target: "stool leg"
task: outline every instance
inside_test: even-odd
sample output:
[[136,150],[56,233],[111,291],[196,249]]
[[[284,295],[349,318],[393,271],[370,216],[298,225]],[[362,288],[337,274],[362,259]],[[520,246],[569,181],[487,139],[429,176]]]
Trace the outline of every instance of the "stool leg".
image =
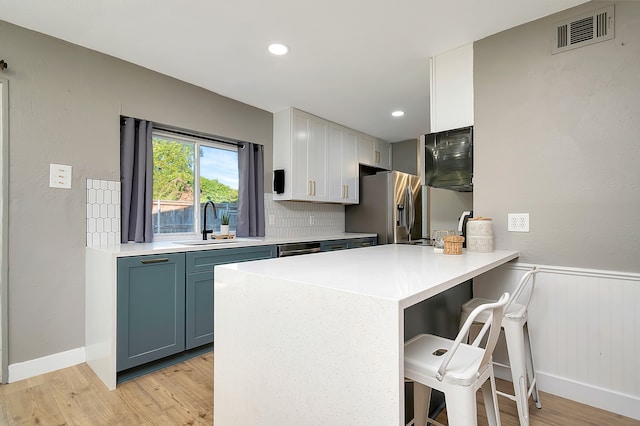
[[531,346],[530,336],[527,322],[525,322],[524,326],[525,349],[527,353],[527,369],[529,381],[529,385],[533,384],[532,393],[532,397],[534,401],[537,408],[541,410],[542,406],[539,397],[537,386],[537,382],[536,378]]
[[491,373],[489,379],[484,382],[481,388],[482,390],[484,403],[486,410],[488,422],[489,426],[501,426],[497,396],[496,391],[495,379],[492,364],[490,364]]
[[527,426],[529,423],[529,417],[527,387],[526,359],[524,339],[523,325],[520,321],[504,318],[502,325],[504,329],[507,346],[509,360],[518,412],[521,426]]
[[445,401],[447,408],[447,418],[449,426],[477,426],[477,413],[476,396],[473,387],[454,386],[447,389],[445,393]]
[[414,400],[414,426],[425,426],[428,416],[430,404],[431,388],[420,383],[414,382],[413,390]]

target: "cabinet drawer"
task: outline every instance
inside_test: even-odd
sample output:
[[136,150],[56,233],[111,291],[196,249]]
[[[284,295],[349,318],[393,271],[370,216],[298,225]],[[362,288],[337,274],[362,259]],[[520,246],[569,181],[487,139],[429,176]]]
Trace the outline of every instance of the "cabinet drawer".
[[213,271],[215,265],[253,260],[272,258],[276,257],[276,248],[272,245],[267,246],[244,247],[234,248],[230,248],[193,252],[186,252],[186,273],[209,271]]
[[325,252],[328,251],[334,251],[348,249],[349,247],[349,241],[347,240],[333,240],[329,241],[321,241],[320,243],[321,247],[321,251]]
[[371,237],[369,238],[365,238],[353,239],[349,241],[349,248],[356,248],[374,246],[376,245],[376,238]]

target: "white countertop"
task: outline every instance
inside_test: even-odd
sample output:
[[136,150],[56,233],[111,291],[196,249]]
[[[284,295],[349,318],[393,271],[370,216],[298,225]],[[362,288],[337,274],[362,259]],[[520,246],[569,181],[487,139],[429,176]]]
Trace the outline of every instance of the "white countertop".
[[116,257],[121,257],[170,253],[221,249],[239,247],[247,247],[265,245],[273,245],[297,242],[322,241],[376,237],[376,234],[366,233],[341,233],[330,235],[315,235],[303,237],[287,238],[265,237],[237,238],[228,242],[196,245],[191,245],[181,244],[180,241],[163,241],[148,243],[134,243],[88,247],[87,250],[93,250],[105,253],[109,253]]
[[395,244],[215,266],[214,316],[216,357],[214,368],[214,423],[224,425],[237,423],[239,405],[244,404],[249,408],[242,413],[244,424],[294,425],[305,424],[343,425],[348,424],[404,425],[404,309],[518,257],[517,251],[500,251],[455,255],[435,254],[432,247]]
[[227,268],[243,272],[352,293],[360,295],[397,301],[401,307],[406,307],[437,294],[453,286],[518,257],[520,253],[512,251],[497,250],[491,253],[469,253],[464,249],[462,255],[447,255],[440,253],[434,253],[433,247],[391,244],[344,251],[318,253],[310,255],[257,261],[219,266],[215,268]]

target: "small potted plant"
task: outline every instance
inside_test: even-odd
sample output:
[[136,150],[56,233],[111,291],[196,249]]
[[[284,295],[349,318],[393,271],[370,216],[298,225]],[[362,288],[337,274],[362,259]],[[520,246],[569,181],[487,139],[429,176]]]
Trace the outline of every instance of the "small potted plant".
[[229,235],[229,226],[230,216],[228,211],[226,211],[221,214],[221,235]]

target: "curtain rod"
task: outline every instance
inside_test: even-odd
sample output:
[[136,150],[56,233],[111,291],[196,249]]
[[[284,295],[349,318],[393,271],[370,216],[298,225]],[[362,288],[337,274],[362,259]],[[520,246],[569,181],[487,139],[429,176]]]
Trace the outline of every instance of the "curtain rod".
[[[186,131],[172,127],[173,126],[164,125],[157,123],[153,123],[153,129],[155,129],[172,133],[184,136],[198,138],[215,142],[236,146],[242,148],[241,144],[245,142],[241,141],[235,141],[222,139],[193,132]],[[124,124],[124,120],[128,118],[134,118],[121,115],[120,118],[121,125]]]
[[184,136],[198,138],[215,142],[227,144],[237,146],[239,146],[241,142],[237,142],[226,140],[216,138],[195,133],[193,133],[177,130],[170,127],[165,127],[161,125],[156,125],[154,124],[153,128],[159,130],[168,132]]

